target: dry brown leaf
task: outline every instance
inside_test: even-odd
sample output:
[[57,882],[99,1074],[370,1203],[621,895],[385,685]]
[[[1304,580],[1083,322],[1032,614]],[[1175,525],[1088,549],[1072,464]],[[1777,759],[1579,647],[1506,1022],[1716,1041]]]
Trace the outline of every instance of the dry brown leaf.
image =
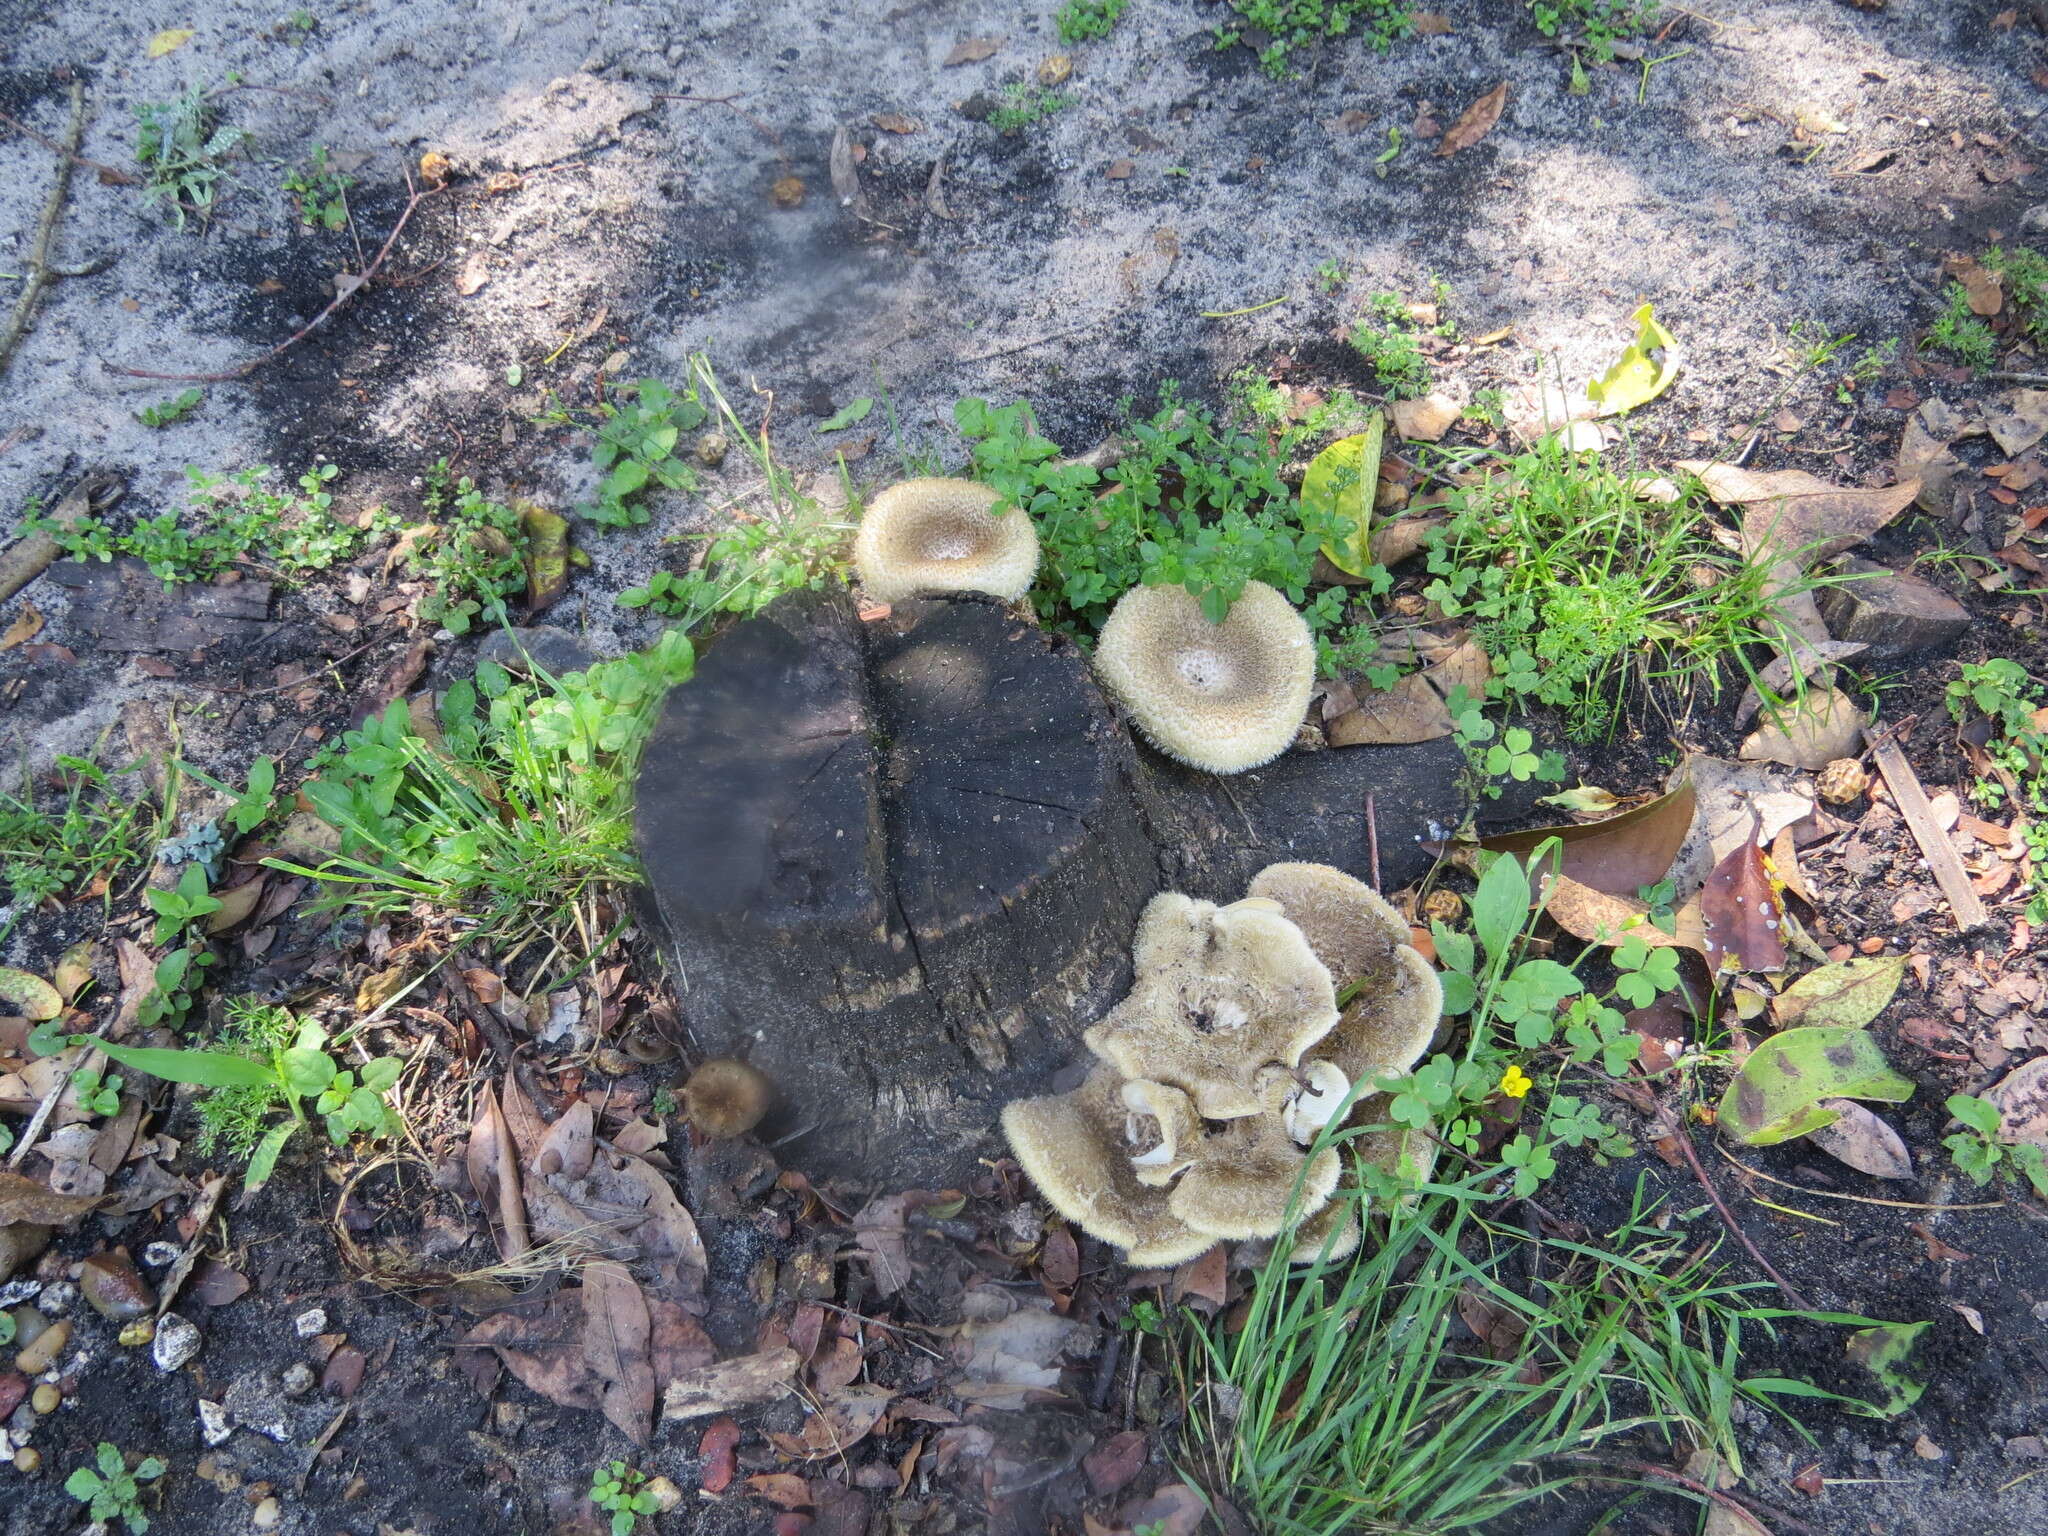
[[959,40],[942,61],[942,67],[953,67],[968,63],[982,61],[992,56],[1001,46],[1004,38],[970,37]]
[[1442,13],[1430,12],[1416,12],[1410,17],[1412,30],[1417,36],[1450,35],[1453,31],[1453,24],[1450,18]]
[[1368,541],[1373,562],[1389,568],[1421,551],[1426,544],[1429,534],[1442,525],[1444,519],[1440,516],[1410,516],[1375,522]]
[[1891,1180],[1910,1179],[1915,1176],[1909,1153],[1898,1133],[1872,1111],[1856,1101],[1840,1098],[1821,1100],[1822,1107],[1836,1111],[1839,1119],[1808,1134],[1807,1140],[1842,1163],[1874,1177]]
[[2001,1116],[2000,1138],[2010,1142],[2026,1142],[2048,1149],[2048,1055],[2027,1061],[1986,1092],[1985,1097],[1999,1108]]
[[2016,456],[2026,452],[2048,435],[2048,390],[2020,389],[2002,401],[1989,401],[1984,404],[1984,420],[1989,433],[2006,455]]
[[836,127],[828,158],[828,172],[830,181],[841,207],[850,210],[858,217],[865,217],[867,212],[866,201],[855,166],[852,138],[844,124]]
[[1422,673],[1412,673],[1398,680],[1392,689],[1358,694],[1358,707],[1327,723],[1329,742],[1334,747],[1369,745],[1408,744],[1437,739],[1451,734],[1455,725],[1445,704]]
[[456,277],[456,290],[460,296],[469,297],[482,290],[490,282],[489,259],[488,254],[482,251],[474,251],[466,258]]
[[1706,935],[1706,952],[1710,967],[1716,971],[1728,965],[1743,971],[1781,971],[1786,961],[1783,908],[1764,868],[1760,847],[1751,840],[1727,856],[1710,874],[1700,890],[1700,909]]
[[1763,721],[1742,743],[1738,755],[1742,760],[1779,763],[1816,772],[1835,760],[1854,757],[1861,747],[1866,720],[1860,708],[1838,689],[1809,688],[1802,697],[1765,714]]
[[1837,486],[1799,469],[1755,471],[1724,463],[1686,459],[1675,466],[1699,477],[1715,503],[1744,507],[1741,531],[1745,549],[1754,556],[1770,550],[1802,567],[1860,544],[1899,515],[1919,493],[1920,483],[1912,479],[1880,490]]
[[652,1325],[646,1298],[623,1265],[600,1259],[583,1268],[583,1322],[580,1345],[591,1370],[603,1381],[602,1406],[605,1417],[638,1445],[645,1446],[651,1436],[656,1386],[650,1351]]
[[0,651],[10,650],[34,638],[44,627],[44,617],[33,604],[25,600],[20,611],[0,637]]
[[1483,839],[1478,846],[1489,851],[1528,855],[1539,843],[1556,837],[1562,844],[1562,871],[1567,877],[1599,891],[1633,900],[1638,890],[1664,878],[1686,839],[1695,817],[1696,795],[1689,780],[1654,801],[1604,820],[1539,828]]
[[1477,144],[1497,125],[1507,101],[1508,83],[1504,81],[1473,103],[1457,120],[1446,134],[1435,153],[1439,157],[1451,155]]
[[880,1420],[894,1394],[886,1387],[871,1385],[849,1386],[822,1401],[818,1410],[808,1416],[798,1434],[771,1433],[769,1438],[782,1453],[796,1459],[810,1460],[841,1455],[868,1435]]
[[1404,440],[1437,443],[1461,416],[1463,408],[1458,401],[1441,392],[1433,392],[1422,398],[1398,400],[1391,407],[1392,420],[1396,430]]
[[268,876],[260,876],[232,889],[217,893],[221,906],[203,919],[203,927],[208,934],[221,934],[244,922],[254,911],[264,892]]
[[0,1227],[18,1223],[48,1227],[67,1226],[95,1209],[100,1202],[97,1196],[55,1194],[43,1184],[10,1170],[0,1170]]
[[896,113],[876,113],[871,119],[874,126],[880,130],[899,135],[908,135],[922,131],[923,125],[921,121]]

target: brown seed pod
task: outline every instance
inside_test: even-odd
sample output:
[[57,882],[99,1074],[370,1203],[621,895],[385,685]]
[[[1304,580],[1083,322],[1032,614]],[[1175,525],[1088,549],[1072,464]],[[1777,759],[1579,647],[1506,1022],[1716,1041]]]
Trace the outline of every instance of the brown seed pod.
[[742,1135],[760,1123],[773,1099],[773,1088],[768,1078],[757,1069],[738,1059],[720,1058],[704,1062],[683,1085],[680,1097],[682,1111],[690,1123],[709,1137],[722,1139]]
[[1822,799],[1835,804],[1846,804],[1854,801],[1865,793],[1869,785],[1869,775],[1860,762],[1853,758],[1842,758],[1830,762],[1816,775],[1816,788]]

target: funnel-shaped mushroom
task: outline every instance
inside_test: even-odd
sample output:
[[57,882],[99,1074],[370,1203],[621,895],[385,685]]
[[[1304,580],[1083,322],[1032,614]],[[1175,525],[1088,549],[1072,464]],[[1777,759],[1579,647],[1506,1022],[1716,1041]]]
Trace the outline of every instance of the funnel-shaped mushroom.
[[1246,901],[1222,908],[1169,892],[1153,899],[1141,919],[1135,952],[1137,974],[1131,994],[1083,1036],[1090,1050],[1125,1077],[1168,1084],[1187,1093],[1205,1118],[1227,1119],[1258,1114],[1263,1110],[1251,1077],[1269,1062],[1290,1069],[1337,1024],[1335,996],[1328,973],[1300,932],[1266,901]]
[[1409,942],[1409,925],[1396,909],[1362,881],[1330,865],[1288,861],[1267,866],[1247,885],[1247,898],[1271,900],[1301,930],[1340,991],[1355,982],[1378,984],[1392,977],[1395,951]]
[[867,595],[879,602],[963,592],[987,593],[1006,600],[1020,599],[1030,588],[1039,562],[1039,542],[1028,515],[1017,507],[997,517],[992,509],[1000,497],[994,489],[972,481],[948,478],[918,478],[893,485],[876,496],[866,508],[854,542],[854,564]]
[[1125,593],[1101,628],[1095,656],[1097,674],[1147,738],[1162,751],[1194,767],[1221,774],[1242,772],[1273,760],[1291,744],[1304,717],[1315,674],[1315,646],[1304,619],[1279,591],[1256,581],[1248,582],[1221,624],[1210,623],[1196,598],[1179,586],[1139,586]]
[[1190,1229],[1168,1210],[1168,1190],[1152,1185],[1160,1166],[1154,1157],[1160,1147],[1198,1146],[1202,1140],[1200,1123],[1184,1096],[1150,1083],[1125,1083],[1114,1069],[1097,1068],[1078,1091],[1012,1103],[1002,1113],[1005,1133],[1026,1174],[1060,1215],[1092,1235],[1124,1249],[1131,1264],[1143,1267],[1179,1265],[1212,1247],[1217,1236]]

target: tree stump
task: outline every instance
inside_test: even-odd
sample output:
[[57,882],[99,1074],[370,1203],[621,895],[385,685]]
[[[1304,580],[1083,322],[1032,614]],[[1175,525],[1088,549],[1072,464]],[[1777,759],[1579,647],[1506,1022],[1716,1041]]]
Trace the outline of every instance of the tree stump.
[[1033,1092],[1080,1050],[1079,1035],[1128,980],[1130,934],[1159,877],[1136,803],[1130,742],[1095,688],[1082,658],[993,602],[974,598],[897,603],[887,618],[863,624],[845,592],[791,594],[709,647],[693,681],[672,691],[643,759],[637,798],[638,836],[655,906],[667,931],[685,1023],[699,1052],[747,1058],[775,1082],[780,1102],[760,1132],[787,1162],[819,1174],[899,1187],[959,1181],[989,1149],[1002,1104]]
[[789,595],[707,647],[693,680],[671,692],[645,754],[637,791],[638,838],[693,1049],[750,1060],[775,1082],[780,1102],[758,1132],[791,1167],[876,1188],[957,1185],[999,1149],[998,1115],[1011,1099],[1060,1090],[1086,1065],[1080,1034],[1128,989],[1132,935],[1145,901],[1162,888],[1227,903],[1268,863],[1308,859],[1372,877],[1365,799],[1373,794],[1381,881],[1389,891],[1418,878],[1430,860],[1419,845],[1457,822],[1462,755],[1453,743],[1289,753],[1265,768],[1228,779],[1193,771],[1137,745],[1097,689],[1084,657],[990,599],[899,602],[884,619],[862,624],[845,592]]

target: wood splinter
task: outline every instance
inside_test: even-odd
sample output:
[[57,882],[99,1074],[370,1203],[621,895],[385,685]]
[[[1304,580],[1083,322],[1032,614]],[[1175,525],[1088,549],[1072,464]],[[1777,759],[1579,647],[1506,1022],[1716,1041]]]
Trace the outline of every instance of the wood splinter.
[[1896,731],[1876,739],[1871,752],[1897,806],[1919,846],[1962,932],[1987,923],[1989,914],[1947,836],[1934,815],[1924,789],[1898,744]]

